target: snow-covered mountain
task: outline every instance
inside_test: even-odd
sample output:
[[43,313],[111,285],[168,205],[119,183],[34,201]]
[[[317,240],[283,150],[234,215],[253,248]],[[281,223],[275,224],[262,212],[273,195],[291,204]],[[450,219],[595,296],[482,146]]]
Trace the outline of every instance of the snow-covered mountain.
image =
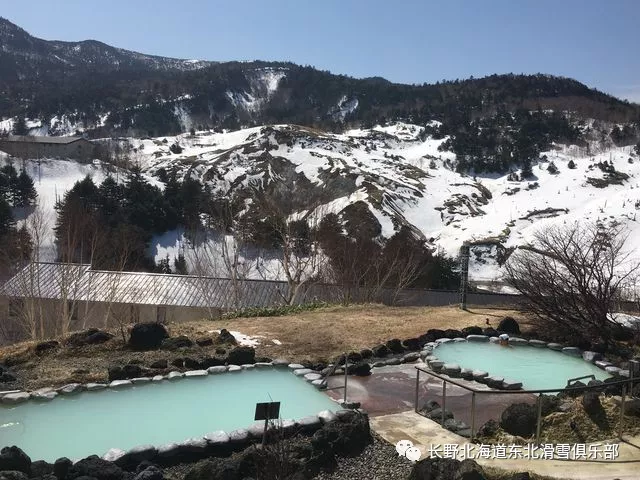
[[[536,230],[545,225],[583,219],[622,222],[631,231],[630,246],[640,242],[640,226],[636,218],[640,207],[640,160],[630,147],[596,147],[558,146],[546,152],[533,168],[534,177],[525,181],[513,181],[514,175],[465,176],[451,169],[455,154],[437,149],[447,138],[438,140],[421,134],[424,127],[403,123],[394,123],[369,129],[349,130],[340,135],[294,125],[281,125],[258,127],[224,133],[198,132],[194,135],[125,140],[135,148],[135,160],[148,178],[154,178],[161,169],[177,169],[180,175],[194,175],[206,182],[216,191],[230,196],[242,195],[252,188],[272,194],[285,188],[288,197],[302,214],[316,208],[322,214],[339,211],[358,202],[365,205],[381,227],[382,235],[389,237],[402,225],[407,225],[434,248],[456,257],[463,241],[473,242],[470,275],[472,281],[499,289],[502,262],[513,248],[529,241]],[[93,174],[98,182],[103,174],[101,167],[49,160],[38,166],[34,161],[30,167],[42,199],[52,208],[52,195],[57,195],[87,174]],[[153,247],[157,259],[176,255],[185,242],[181,232],[169,232],[155,240]],[[171,153],[170,146],[176,143],[184,149],[178,154]],[[618,172],[614,178],[606,170]]]
[[493,114],[501,110],[513,111],[519,108],[577,112],[581,116],[620,123],[637,120],[640,108],[591,88],[573,79],[544,74],[528,75],[498,75],[417,85],[396,84],[377,77],[358,79],[288,62],[221,62],[177,59],[143,54],[110,46],[95,40],[75,41],[54,41],[37,38],[6,19],[0,17],[0,89],[3,93],[1,121],[10,122],[21,117],[40,124],[38,134],[72,135],[78,130],[95,138],[116,135],[157,136],[215,127],[229,129],[270,124],[293,123],[333,130],[397,120],[423,124],[432,119],[451,121]]

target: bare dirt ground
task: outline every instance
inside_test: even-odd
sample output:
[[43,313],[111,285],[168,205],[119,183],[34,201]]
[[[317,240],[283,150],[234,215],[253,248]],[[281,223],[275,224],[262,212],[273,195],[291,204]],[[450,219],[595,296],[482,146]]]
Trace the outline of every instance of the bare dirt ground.
[[[257,338],[256,355],[274,358],[286,358],[292,361],[316,361],[329,360],[344,352],[369,348],[393,338],[405,339],[419,336],[431,328],[458,329],[472,325],[497,327],[500,320],[508,315],[517,319],[525,331],[532,323],[518,311],[491,308],[473,309],[463,311],[455,307],[390,307],[379,305],[356,305],[352,306],[333,306],[286,316],[245,318],[210,321],[206,320],[167,325],[171,336],[186,335],[193,340],[204,337],[217,338],[215,331],[223,328]],[[132,351],[126,347],[119,332],[114,331],[115,338],[103,344],[76,348],[62,347],[39,356],[34,353],[35,342],[26,342],[0,348],[0,363],[8,363],[20,379],[15,385],[0,385],[0,389],[16,388],[33,389],[76,382],[106,381],[108,366],[121,365],[135,361],[146,367],[156,360],[183,357],[199,358],[216,355],[216,349],[227,346],[192,347],[178,351],[157,350],[145,352]]]

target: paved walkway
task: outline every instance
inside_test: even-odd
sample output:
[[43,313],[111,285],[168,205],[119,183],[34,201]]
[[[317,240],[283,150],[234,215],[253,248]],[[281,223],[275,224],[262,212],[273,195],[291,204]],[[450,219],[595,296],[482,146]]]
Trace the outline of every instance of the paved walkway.
[[[513,459],[476,459],[479,464],[509,471],[526,471],[561,479],[602,480],[640,480],[640,437],[635,437],[619,444],[619,455],[616,460],[609,461],[599,460],[569,460]],[[468,440],[442,428],[439,424],[412,411],[370,417],[370,423],[374,431],[394,445],[401,440],[409,440],[422,451],[422,458],[428,457],[430,446],[441,446],[447,444],[468,445],[473,458],[478,446],[469,444]]]

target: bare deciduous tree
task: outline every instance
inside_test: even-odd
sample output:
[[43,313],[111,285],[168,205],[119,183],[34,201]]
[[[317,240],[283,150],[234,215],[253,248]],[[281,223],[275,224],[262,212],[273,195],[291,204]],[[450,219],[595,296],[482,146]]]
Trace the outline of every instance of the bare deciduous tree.
[[600,338],[607,344],[611,341],[611,329],[616,326],[611,317],[616,302],[626,286],[632,283],[638,272],[638,263],[632,261],[630,252],[624,247],[629,234],[618,224],[604,225],[597,223],[585,224],[575,223],[564,227],[552,226],[538,231],[534,236],[533,245],[518,248],[506,264],[506,281],[520,292],[526,299],[526,308],[539,317],[553,321],[567,330],[585,337]]

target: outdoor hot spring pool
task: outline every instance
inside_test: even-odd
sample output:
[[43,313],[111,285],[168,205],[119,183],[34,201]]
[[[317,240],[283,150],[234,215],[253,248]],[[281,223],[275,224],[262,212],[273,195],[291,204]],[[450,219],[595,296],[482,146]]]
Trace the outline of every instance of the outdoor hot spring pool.
[[463,368],[486,371],[491,375],[522,382],[523,388],[529,390],[561,388],[566,386],[568,379],[593,374],[596,379],[603,380],[611,376],[596,366],[580,358],[547,348],[539,348],[531,346],[502,346],[496,343],[480,342],[449,342],[439,345],[434,349],[433,354],[446,363],[454,363]]
[[0,446],[17,445],[33,459],[40,459],[52,462],[63,455],[74,460],[93,454],[102,455],[112,448],[126,450],[139,445],[161,445],[201,436],[216,430],[230,431],[248,426],[254,422],[255,404],[259,402],[281,401],[280,417],[284,419],[297,419],[326,410],[337,411],[339,405],[313,386],[284,369],[261,369],[169,381],[155,382],[118,389],[107,389],[95,392],[84,392],[71,396],[59,396],[49,402],[29,401],[12,407],[0,406]]

